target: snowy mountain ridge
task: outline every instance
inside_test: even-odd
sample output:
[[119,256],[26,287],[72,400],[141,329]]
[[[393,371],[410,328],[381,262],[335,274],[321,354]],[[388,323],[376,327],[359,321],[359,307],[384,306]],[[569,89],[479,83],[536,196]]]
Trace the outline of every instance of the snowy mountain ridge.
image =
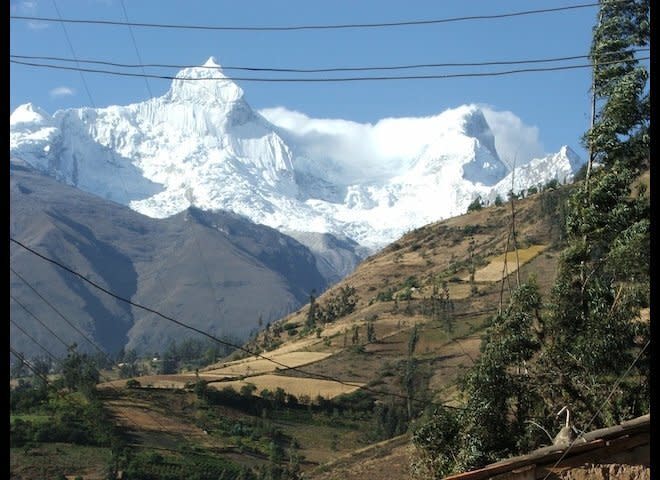
[[[465,105],[425,118],[393,118],[381,120],[365,134],[360,158],[344,157],[339,161],[326,153],[330,149],[341,154],[343,134],[313,129],[303,132],[282,122],[278,124],[250,108],[240,87],[226,76],[212,56],[203,66],[181,70],[165,95],[131,105],[59,110],[52,116],[32,104],[20,105],[10,116],[10,153],[60,181],[129,207],[150,217],[163,218],[177,214],[192,205],[204,210],[229,210],[282,231],[333,233],[344,236],[370,249],[380,248],[414,227],[463,213],[477,195],[487,199],[511,190],[511,173],[495,149],[495,138],[479,106]],[[515,191],[556,178],[568,182],[583,162],[566,146],[559,153],[525,162],[515,169]]]

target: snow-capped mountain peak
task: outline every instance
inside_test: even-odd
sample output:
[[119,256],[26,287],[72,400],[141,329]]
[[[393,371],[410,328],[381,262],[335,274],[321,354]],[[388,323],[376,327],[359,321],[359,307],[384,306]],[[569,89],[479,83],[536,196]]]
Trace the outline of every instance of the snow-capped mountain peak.
[[50,115],[38,107],[29,102],[18,107],[10,116],[10,126],[13,128],[21,126],[27,127],[28,126],[36,126],[49,124],[51,119]]
[[[462,213],[478,194],[483,198],[511,189],[508,166],[501,160],[495,146],[495,137],[480,107],[468,104],[425,118],[388,118],[371,125],[332,119],[315,121],[299,113],[288,123],[253,111],[244,98],[243,90],[225,74],[213,56],[203,64],[179,71],[165,95],[132,105],[62,110],[51,116],[30,103],[19,107],[10,116],[10,156],[21,159],[61,181],[97,195],[124,204],[141,213],[156,218],[170,217],[192,206],[206,210],[229,210],[283,231],[312,232],[341,234],[371,249],[383,246],[414,227]],[[564,148],[556,154],[533,160],[515,170],[516,189],[522,189],[559,175],[560,181],[571,177],[582,162],[570,149]],[[307,122],[307,128],[298,128],[301,119]]]
[[216,57],[212,56],[210,56],[208,60],[203,64],[204,67],[211,68],[221,69],[221,65],[217,62]]
[[211,106],[226,105],[241,101],[244,94],[243,90],[232,80],[225,75],[215,57],[211,56],[204,64],[198,67],[186,68],[177,73],[176,79],[172,81],[170,89],[163,99],[172,102],[201,104]]
[[579,157],[577,153],[572,150],[569,146],[565,145],[560,148],[560,150],[557,155],[566,158],[569,164],[572,171],[576,173],[585,162]]
[[480,144],[488,150],[495,159],[499,160],[499,156],[496,150],[495,143],[495,138],[485,117],[481,109],[474,105],[470,105],[463,117],[463,130],[466,135],[479,140]]
[[512,190],[512,181],[514,191],[519,192],[532,187],[541,187],[549,181],[556,180],[563,184],[573,181],[575,174],[585,162],[569,147],[565,145],[560,148],[559,152],[530,160],[529,162],[516,168],[494,186],[491,192],[483,198],[493,201],[498,194],[504,197]]

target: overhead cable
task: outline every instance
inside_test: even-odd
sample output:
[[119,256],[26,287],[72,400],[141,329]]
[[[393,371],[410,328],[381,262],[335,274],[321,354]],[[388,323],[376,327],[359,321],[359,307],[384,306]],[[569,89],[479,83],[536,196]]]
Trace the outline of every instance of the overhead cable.
[[[136,64],[87,59],[74,59],[65,57],[30,55],[10,54],[10,58],[22,60],[34,60],[83,63],[109,66],[123,68],[141,68],[145,74],[144,68],[162,68],[185,69],[189,68],[212,69],[227,71],[233,70],[238,71],[295,73],[322,73],[356,71],[367,71],[400,70],[430,68],[453,67],[489,66],[547,63],[591,58],[589,54],[558,57],[512,60],[500,60],[465,62],[426,63],[402,65],[368,66],[346,67],[347,66],[311,68],[291,67],[282,67],[226,66],[219,67],[202,65],[178,64],[140,63]],[[628,53],[647,52],[650,48],[642,48],[627,51]],[[620,52],[604,53],[604,57],[621,53]]]
[[[67,351],[76,344],[70,345],[51,330],[46,324],[14,297],[10,295],[10,298],[20,305],[23,309],[61,343],[63,344]],[[62,361],[56,357],[32,336],[13,320],[10,317],[10,322],[14,325],[44,351],[56,363]],[[122,392],[112,384],[112,380],[104,375],[99,369],[99,377],[105,381],[108,388],[119,394]],[[115,362],[107,353],[102,350],[100,352],[110,364],[120,368],[120,365]],[[146,414],[152,418],[162,429],[162,431],[167,431],[167,427],[160,422],[158,418],[153,416],[147,409]],[[83,361],[92,366],[97,367],[96,362],[88,357],[83,357]],[[19,276],[42,300],[46,301],[24,278]],[[45,302],[61,316],[63,315],[50,303]],[[123,414],[128,420],[132,420],[128,413],[124,410]],[[139,429],[138,422],[132,421],[132,423]],[[63,317],[69,325],[73,326],[69,320]],[[77,332],[79,330],[74,327]],[[91,342],[86,336],[85,338]],[[18,274],[12,269],[14,273]]]
[[23,355],[15,349],[10,344],[9,348],[11,353],[17,358],[29,369],[47,385],[50,385],[48,378],[35,367],[26,359],[24,355]]
[[[83,331],[65,316],[50,302],[42,295],[38,292],[34,286],[30,284],[27,280],[10,266],[10,271],[15,274],[18,278],[56,313],[73,329],[100,353],[106,356],[106,352]],[[28,311],[35,319],[36,317]],[[25,307],[23,307],[26,311]]]
[[[77,66],[81,67],[76,59],[76,54],[64,23],[59,9],[56,0],[52,0],[53,5],[56,11],[58,18],[52,21],[59,22],[62,28],[67,44]],[[82,83],[92,106],[95,106],[93,99],[85,78],[83,74],[83,70],[79,70]]]
[[[40,68],[79,71],[129,77],[144,77],[169,80],[192,81],[232,81],[284,83],[320,83],[370,81],[415,80],[462,78],[495,77],[523,73],[562,71],[589,68],[593,68],[594,64],[569,65],[565,66],[530,68],[518,69],[494,72],[480,72],[399,76],[380,76],[308,78],[293,77],[289,78],[239,77],[186,78],[168,75],[146,74],[86,68],[82,68],[58,65],[19,61],[10,59],[11,63]],[[622,63],[630,60],[619,60],[608,62],[601,62],[595,65],[599,66]],[[647,60],[651,57],[641,57],[634,60]]]
[[390,22],[303,25],[265,26],[249,26],[174,24],[119,21],[96,19],[58,19],[47,17],[10,15],[10,19],[49,22],[56,22],[61,21],[74,24],[118,26],[127,26],[145,28],[174,29],[203,30],[230,31],[289,31],[381,28],[413,26],[430,25],[479,20],[491,20],[540,14],[544,14],[595,7],[600,6],[598,2],[589,3],[550,8],[529,10],[496,14],[484,15],[461,16],[437,19],[419,20],[409,20]]
[[[44,327],[52,336],[65,345],[66,348],[70,347],[66,342],[51,329],[33,313],[21,302],[16,298],[10,294],[10,299],[16,303],[30,316]],[[22,328],[18,328],[25,333]],[[13,324],[13,321],[10,317],[10,320]]]
[[[131,40],[134,47],[137,58],[140,64],[142,64],[142,60],[133,31],[132,27],[129,23],[128,28]],[[123,0],[120,0],[122,11],[125,19],[128,24],[128,20],[129,22],[127,11]],[[155,97],[154,96],[151,90],[148,79],[145,76],[144,78],[147,90],[151,98]],[[142,69],[142,73],[146,73],[143,67]]]
[[28,338],[34,343],[42,349],[55,363],[59,360],[38,341],[10,317],[10,323],[12,324]]
[[[53,264],[77,277],[101,291],[114,298],[140,309],[154,314],[168,321],[209,338],[215,342],[241,351],[251,356],[265,360],[283,369],[300,373],[307,376],[330,381],[379,395],[390,396],[409,400],[408,396],[390,392],[379,391],[358,383],[348,382],[326,374],[309,372],[299,367],[290,366],[257,352],[254,352],[244,347],[219,338],[209,333],[164,314],[152,308],[142,305],[115,293],[90,280],[80,273],[53,259],[40,253],[10,236],[10,241],[36,256],[48,262]],[[460,409],[460,407],[456,407],[444,404],[436,404],[432,402],[432,404],[454,409]],[[427,404],[424,400],[411,399],[415,402]]]

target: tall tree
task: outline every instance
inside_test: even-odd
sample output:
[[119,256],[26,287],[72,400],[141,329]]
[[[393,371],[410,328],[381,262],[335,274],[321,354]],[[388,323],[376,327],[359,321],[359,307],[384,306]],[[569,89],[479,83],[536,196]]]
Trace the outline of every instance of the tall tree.
[[[495,317],[483,341],[480,358],[464,378],[460,388],[466,400],[463,411],[455,417],[447,410],[434,413],[412,438],[421,451],[421,469],[436,475],[473,468],[506,455],[524,452],[543,440],[529,425],[536,425],[533,419],[547,419],[564,406],[569,406],[574,424],[581,430],[611,425],[648,412],[650,400],[649,323],[641,321],[640,310],[650,305],[650,204],[644,188],[634,186],[642,167],[649,160],[650,124],[648,73],[636,58],[635,49],[650,45],[649,0],[602,0],[598,24],[594,29],[591,57],[594,64],[595,113],[593,126],[583,137],[595,160],[604,167],[589,172],[584,187],[576,186],[565,204],[565,241],[549,303],[540,316],[541,300],[533,286],[525,285],[513,293],[508,310]],[[447,431],[436,433],[435,426]],[[544,428],[554,430],[547,422]]]
[[[610,168],[594,172],[589,192],[578,188],[568,201],[566,225],[568,243],[560,259],[557,277],[552,293],[549,314],[544,317],[545,353],[539,360],[542,367],[538,370],[548,376],[543,397],[555,407],[572,404],[576,422],[585,424],[593,417],[595,426],[606,426],[645,412],[648,408],[648,355],[644,355],[627,371],[649,337],[649,325],[639,321],[639,310],[649,306],[650,296],[650,214],[648,198],[645,194],[631,195],[631,184],[636,175],[618,161]],[[613,391],[617,380],[627,372],[626,382]],[[610,402],[603,403],[611,391],[613,395]]]
[[95,362],[87,353],[79,353],[75,343],[68,348],[67,357],[61,361],[61,366],[62,382],[65,387],[73,391],[79,391],[89,397],[94,394],[96,384],[100,381],[99,372]]
[[637,60],[635,50],[650,45],[650,0],[601,0],[599,19],[594,31],[590,55],[593,65],[593,81],[594,111],[593,126],[585,135],[583,139],[591,154],[590,165],[592,160],[611,166],[617,159],[625,158],[630,165],[637,165],[647,160],[650,141],[649,129],[650,125],[650,114],[649,89],[646,88],[649,76],[648,70]]
[[316,303],[315,291],[313,289],[310,294],[309,309],[307,313],[306,325],[309,329],[313,329],[316,324],[316,319],[318,315],[318,306]]

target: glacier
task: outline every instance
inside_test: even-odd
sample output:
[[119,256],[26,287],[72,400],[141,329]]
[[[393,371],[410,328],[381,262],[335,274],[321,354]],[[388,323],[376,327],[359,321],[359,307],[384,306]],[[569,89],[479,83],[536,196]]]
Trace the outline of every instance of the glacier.
[[[352,240],[372,252],[398,238],[405,232],[431,222],[462,214],[477,196],[487,200],[508,193],[512,187],[517,192],[556,178],[563,182],[570,181],[583,162],[567,145],[558,152],[541,158],[523,159],[514,171],[498,155],[493,134],[479,105],[464,105],[424,118],[386,118],[373,125],[337,120],[317,129],[312,122],[304,131],[251,109],[241,87],[224,74],[220,65],[212,56],[201,66],[180,70],[165,95],[129,105],[58,110],[52,116],[33,104],[20,105],[10,116],[10,155],[67,184],[128,207],[152,218],[167,218],[193,206],[203,210],[228,210],[281,231],[329,233]],[[348,135],[362,146],[359,151],[341,151]]]

